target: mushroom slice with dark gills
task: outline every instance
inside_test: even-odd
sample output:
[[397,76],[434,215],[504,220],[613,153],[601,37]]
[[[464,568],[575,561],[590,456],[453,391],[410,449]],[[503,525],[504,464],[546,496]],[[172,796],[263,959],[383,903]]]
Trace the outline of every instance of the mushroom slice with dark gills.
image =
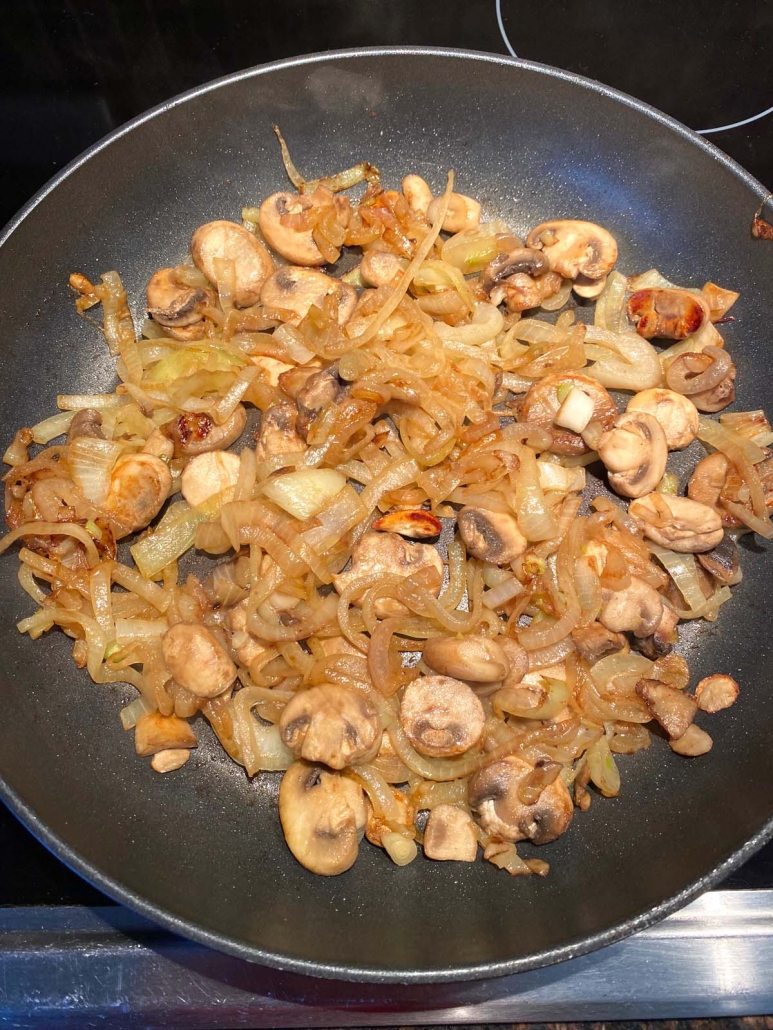
[[214,295],[211,291],[179,284],[175,277],[175,268],[162,268],[155,272],[148,283],[146,290],[148,314],[174,336],[183,340],[201,338],[204,334],[202,306],[214,299]]
[[313,372],[307,378],[304,385],[298,392],[295,399],[298,413],[296,421],[296,429],[305,440],[313,423],[328,406],[342,400],[348,387],[338,374],[338,365],[334,364],[323,370]]
[[608,275],[617,260],[618,249],[615,239],[608,231],[594,223],[578,220],[556,220],[542,223],[534,228],[526,238],[526,247],[543,250],[553,271],[564,277],[575,281],[575,290],[582,296],[593,298],[599,294]]
[[482,735],[485,717],[481,701],[467,684],[447,676],[434,675],[421,677],[409,683],[404,692],[400,707],[400,723],[408,739],[420,753],[433,757],[444,757],[462,754],[468,751],[478,743]]
[[709,310],[704,300],[698,295],[685,290],[652,288],[635,291],[628,300],[628,313],[635,325],[637,333],[645,339],[662,338],[680,340],[695,333],[709,318]]
[[357,294],[352,286],[315,269],[293,266],[281,267],[266,279],[260,294],[261,303],[267,308],[281,311],[285,323],[296,326],[305,318],[312,306],[321,307],[328,296],[334,295],[337,305],[337,321],[342,326],[349,320],[357,304]]
[[573,816],[573,804],[567,789],[560,775],[544,788],[535,803],[526,804],[520,799],[519,788],[522,782],[535,771],[530,764],[514,755],[485,766],[471,778],[468,790],[469,803],[485,833],[495,839],[514,842],[530,840],[536,844],[544,844],[556,839],[567,830]]
[[620,495],[633,498],[637,498],[652,492],[665,474],[668,450],[665,433],[659,422],[652,415],[634,410],[625,412],[616,419],[612,429],[602,435],[597,446],[599,456],[607,469],[610,486]]
[[322,684],[296,694],[283,709],[279,725],[282,739],[298,758],[321,763],[338,770],[358,762],[366,762],[377,755],[381,741],[382,727],[378,713],[367,697],[356,691],[339,685]]
[[314,239],[314,220],[325,210],[333,211],[336,223],[344,227],[348,224],[351,212],[350,204],[347,198],[335,195],[324,187],[318,187],[311,195],[302,195],[286,192],[278,192],[268,197],[261,205],[259,213],[259,227],[268,244],[278,253],[292,263],[303,266],[320,266],[326,263],[325,257]]
[[349,869],[357,859],[359,846],[367,821],[367,808],[362,787],[347,776],[321,766],[299,761],[290,766],[282,780],[279,793],[279,814],[286,842],[294,856],[306,869],[321,875],[337,875]]
[[472,556],[495,565],[508,565],[526,551],[528,542],[519,529],[515,517],[509,513],[491,511],[467,505],[458,512],[457,521],[460,534],[468,551]]

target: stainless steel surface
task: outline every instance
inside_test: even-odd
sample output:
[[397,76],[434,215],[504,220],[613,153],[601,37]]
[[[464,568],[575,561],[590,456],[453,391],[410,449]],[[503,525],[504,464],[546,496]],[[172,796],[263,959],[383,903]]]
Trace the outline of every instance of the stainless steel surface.
[[63,1027],[180,1027],[188,1030],[234,1028],[493,1023],[519,1021],[641,1019],[764,1014],[773,1012],[773,890],[710,892],[657,925],[598,952],[554,966],[495,980],[430,986],[368,985],[311,979],[256,966],[185,941],[124,908],[36,908],[0,910],[0,1018],[3,1025],[22,1028]]

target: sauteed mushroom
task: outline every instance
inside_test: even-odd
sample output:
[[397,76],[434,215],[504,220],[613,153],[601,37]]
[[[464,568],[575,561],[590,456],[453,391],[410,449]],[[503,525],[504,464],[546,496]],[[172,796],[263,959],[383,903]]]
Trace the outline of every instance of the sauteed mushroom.
[[337,321],[343,326],[350,318],[357,303],[357,293],[350,285],[314,269],[294,266],[282,266],[267,278],[260,292],[261,303],[267,308],[281,310],[285,323],[296,326],[305,318],[312,306],[321,307],[328,296],[333,295],[337,303]]
[[603,280],[612,269],[617,259],[618,248],[615,239],[608,231],[593,223],[577,220],[555,220],[539,224],[527,236],[526,243],[527,247],[544,250],[552,270],[564,277],[575,280],[581,275],[587,280]]
[[[334,208],[337,222],[344,225],[348,223],[349,205],[345,197],[337,197],[324,188],[318,188],[312,195],[302,195],[286,192],[278,192],[265,199],[259,208],[259,227],[269,245],[283,257],[294,264],[305,266],[319,266],[325,264],[325,258],[314,239],[314,230],[306,225],[303,216],[307,216],[316,208]],[[294,225],[293,221],[302,223],[298,226]]]
[[567,830],[573,816],[573,803],[563,780],[559,776],[543,790],[537,801],[532,804],[524,804],[519,797],[519,788],[522,781],[533,772],[533,767],[519,757],[511,756],[485,766],[471,778],[468,790],[469,803],[485,833],[494,838],[514,842],[530,840],[537,844],[544,844],[556,839]]
[[279,792],[279,814],[286,842],[296,859],[306,868],[321,875],[337,875],[349,869],[357,859],[359,844],[363,836],[367,818],[367,810],[363,791],[355,781],[344,775],[321,766],[298,760],[284,773]]
[[638,334],[648,340],[656,337],[680,340],[695,333],[709,318],[708,307],[700,296],[686,290],[653,288],[636,291],[630,296],[627,307],[630,318],[634,323]]
[[[423,568],[433,570],[433,587],[435,594],[439,593],[443,576],[443,562],[434,546],[406,540],[392,533],[366,532],[352,550],[352,564],[348,571],[334,576],[333,580],[336,590],[341,593],[356,580],[379,573],[384,577],[397,575],[406,578]],[[379,618],[405,613],[407,609],[402,603],[392,598],[384,597],[376,602],[375,611]]]
[[[175,280],[175,268],[162,268],[155,272],[148,283],[146,290],[147,298],[147,309],[153,320],[166,328],[174,330],[185,329],[186,333],[182,335],[183,339],[201,338],[204,334],[202,308],[213,296],[203,289],[181,285]],[[195,326],[199,326],[199,331],[193,336],[190,331]]]
[[514,516],[505,512],[488,511],[479,507],[467,506],[458,511],[457,520],[460,534],[469,553],[478,559],[497,565],[508,565],[525,552],[529,544],[518,528],[517,522]]
[[725,709],[733,705],[738,697],[739,691],[738,683],[729,675],[715,674],[701,680],[695,690],[695,696],[699,710],[712,714]]
[[605,388],[589,377],[578,373],[551,373],[538,380],[530,387],[517,408],[518,420],[551,428],[553,438],[549,449],[552,453],[571,456],[586,453],[589,449],[581,436],[567,429],[555,426],[555,419],[567,395],[576,387],[593,400],[593,419],[605,430],[610,430],[618,414],[617,408],[612,398]]
[[509,663],[504,649],[497,640],[483,636],[469,635],[464,637],[454,636],[440,636],[427,640],[422,653],[423,660],[432,669],[440,675],[478,684],[492,683],[504,680],[510,672]]
[[359,762],[365,762],[376,756],[381,742],[382,728],[378,713],[366,696],[356,691],[339,685],[323,684],[297,693],[284,707],[279,723],[282,739],[298,758],[320,763],[339,770]]
[[629,401],[626,410],[644,412],[654,417],[662,427],[669,450],[683,449],[694,440],[698,430],[699,414],[691,399],[672,390],[657,388],[653,388],[636,394]]
[[626,639],[621,632],[615,632],[609,629],[601,623],[596,621],[586,626],[573,629],[571,636],[577,650],[586,661],[592,666],[602,658],[625,649]]
[[623,496],[634,498],[641,497],[654,489],[665,473],[668,449],[665,434],[657,420],[645,412],[627,411],[616,418],[612,429],[602,435],[597,447],[599,455],[608,471],[610,487]]
[[[465,229],[480,225],[481,205],[471,197],[456,193],[452,193],[446,215],[443,222],[442,229],[450,233],[457,233]],[[427,209],[427,218],[432,223],[439,213],[443,198],[437,198],[431,201]]]
[[684,497],[658,493],[653,493],[633,500],[629,507],[630,514],[642,521],[644,534],[657,543],[672,550],[687,553],[710,551],[720,543],[723,537],[722,519],[716,511],[706,505]]
[[233,303],[238,308],[245,308],[258,302],[263,283],[273,270],[273,261],[262,243],[248,230],[233,222],[221,220],[207,223],[196,230],[191,241],[191,254],[197,267],[214,285],[218,283],[218,261],[233,261],[234,287]]
[[298,412],[296,406],[288,402],[283,402],[266,409],[262,416],[260,429],[257,437],[255,451],[257,460],[262,461],[280,454],[296,453],[305,451],[307,446],[296,430]]
[[171,489],[172,479],[165,461],[150,454],[139,453],[123,455],[117,459],[112,471],[107,495],[102,507],[117,520],[121,527],[116,536],[123,536],[147,526],[159,512]]
[[237,676],[237,669],[222,645],[204,625],[179,623],[168,629],[163,638],[163,649],[164,659],[173,679],[191,693],[203,698],[214,698],[230,688]]
[[637,637],[648,637],[655,632],[661,620],[663,609],[661,597],[651,585],[632,575],[630,584],[626,589],[615,591],[602,590],[603,605],[598,618],[602,625],[613,633],[632,632]]
[[422,177],[416,174],[409,174],[402,179],[401,188],[410,208],[415,214],[426,216],[433,197],[430,187]]
[[197,739],[189,723],[185,720],[173,715],[165,716],[156,711],[145,714],[138,719],[135,729],[135,749],[137,754],[143,757],[151,756],[169,749],[189,749],[197,746]]
[[448,804],[441,804],[432,809],[429,815],[424,833],[423,849],[427,857],[435,860],[472,862],[476,861],[478,844],[477,835],[473,821],[470,815],[462,809]]
[[635,689],[638,696],[642,698],[653,717],[674,740],[683,736],[692,722],[698,707],[694,698],[683,691],[654,679],[642,679],[637,682]]
[[433,675],[420,677],[407,685],[400,706],[400,722],[406,735],[417,750],[431,757],[442,757],[462,754],[476,745],[480,739],[485,721],[484,711],[480,700],[468,685],[448,676]]

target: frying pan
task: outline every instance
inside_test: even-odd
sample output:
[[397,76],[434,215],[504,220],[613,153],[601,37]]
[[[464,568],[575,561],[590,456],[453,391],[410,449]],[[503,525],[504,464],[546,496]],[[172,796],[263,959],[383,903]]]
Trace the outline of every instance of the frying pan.
[[[355,868],[339,878],[320,878],[299,867],[283,843],[276,807],[277,777],[263,774],[250,783],[201,725],[201,746],[183,770],[162,778],[134,756],[132,735],[122,732],[117,710],[130,696],[121,687],[97,687],[72,665],[67,639],[54,633],[33,644],[13,626],[32,606],[16,582],[14,557],[2,560],[0,794],[16,815],[61,859],[107,893],[174,931],[247,959],[314,976],[386,982],[460,980],[501,975],[567,959],[614,941],[663,917],[738,866],[773,833],[773,697],[768,680],[773,623],[768,555],[754,542],[743,550],[744,581],[715,624],[692,625],[684,636],[694,680],[717,670],[733,674],[742,685],[738,704],[711,721],[714,750],[691,762],[672,754],[663,741],[622,764],[623,788],[618,800],[597,800],[549,850],[550,876],[512,879],[488,864],[435,863],[421,859],[402,869],[365,843]],[[297,163],[309,175],[329,173],[365,158],[377,164],[390,184],[412,169],[441,189],[449,166],[456,170],[458,188],[481,199],[486,217],[502,217],[520,234],[547,217],[576,217],[598,221],[613,232],[620,245],[619,267],[628,273],[656,266],[673,280],[700,285],[708,278],[743,292],[725,334],[738,366],[739,408],[761,408],[769,402],[767,341],[773,302],[773,246],[750,237],[750,220],[764,192],[756,181],[712,146],[661,113],[592,81],[534,64],[468,52],[395,48],[335,53],[286,61],[240,73],[183,95],[125,126],[91,149],[42,190],[6,229],[0,248],[0,322],[3,332],[0,420],[3,438],[55,410],[57,392],[111,390],[114,369],[98,334],[76,316],[66,282],[71,269],[91,274],[119,268],[139,316],[150,272],[183,255],[194,227],[212,218],[237,218],[243,205],[287,186],[271,124],[281,124]]]

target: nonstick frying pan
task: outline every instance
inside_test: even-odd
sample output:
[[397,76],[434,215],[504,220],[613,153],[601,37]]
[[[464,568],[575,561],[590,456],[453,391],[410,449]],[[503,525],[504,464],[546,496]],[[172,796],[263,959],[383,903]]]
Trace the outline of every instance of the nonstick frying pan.
[[[773,613],[768,586],[773,568],[764,548],[753,542],[743,549],[744,580],[714,625],[693,626],[685,635],[694,680],[717,670],[733,674],[741,684],[740,701],[710,724],[715,749],[693,762],[673,755],[663,741],[622,764],[623,789],[618,800],[598,800],[549,851],[550,877],[511,878],[487,864],[416,862],[398,869],[378,850],[364,844],[356,866],[340,878],[318,878],[297,865],[283,842],[276,809],[276,777],[264,774],[250,783],[201,726],[199,752],[180,772],[162,778],[134,756],[132,735],[122,732],[117,710],[130,696],[120,687],[95,687],[72,663],[66,638],[53,633],[34,644],[14,628],[32,606],[17,584],[13,556],[1,561],[0,792],[13,811],[61,859],[113,897],[178,932],[247,959],[306,974],[354,980],[417,982],[491,977],[557,962],[605,945],[661,918],[738,866],[773,833],[773,696],[769,684]],[[3,439],[56,409],[56,392],[111,390],[114,368],[98,335],[74,314],[67,273],[120,270],[139,316],[149,274],[184,253],[193,228],[211,218],[239,218],[240,207],[287,186],[271,124],[281,124],[298,165],[310,175],[330,173],[363,158],[378,164],[388,184],[416,170],[439,191],[449,167],[456,169],[458,188],[481,199],[486,217],[503,217],[518,233],[549,217],[587,218],[605,225],[620,241],[620,268],[629,273],[655,266],[675,281],[701,285],[707,278],[743,292],[725,335],[738,367],[738,409],[770,406],[770,325],[773,308],[773,244],[750,237],[751,218],[765,191],[747,173],[687,129],[635,100],[582,78],[533,64],[460,51],[392,49],[344,52],[287,61],[234,75],[165,103],[97,144],[38,194],[5,231],[0,249],[0,325],[3,337],[0,406]]]

